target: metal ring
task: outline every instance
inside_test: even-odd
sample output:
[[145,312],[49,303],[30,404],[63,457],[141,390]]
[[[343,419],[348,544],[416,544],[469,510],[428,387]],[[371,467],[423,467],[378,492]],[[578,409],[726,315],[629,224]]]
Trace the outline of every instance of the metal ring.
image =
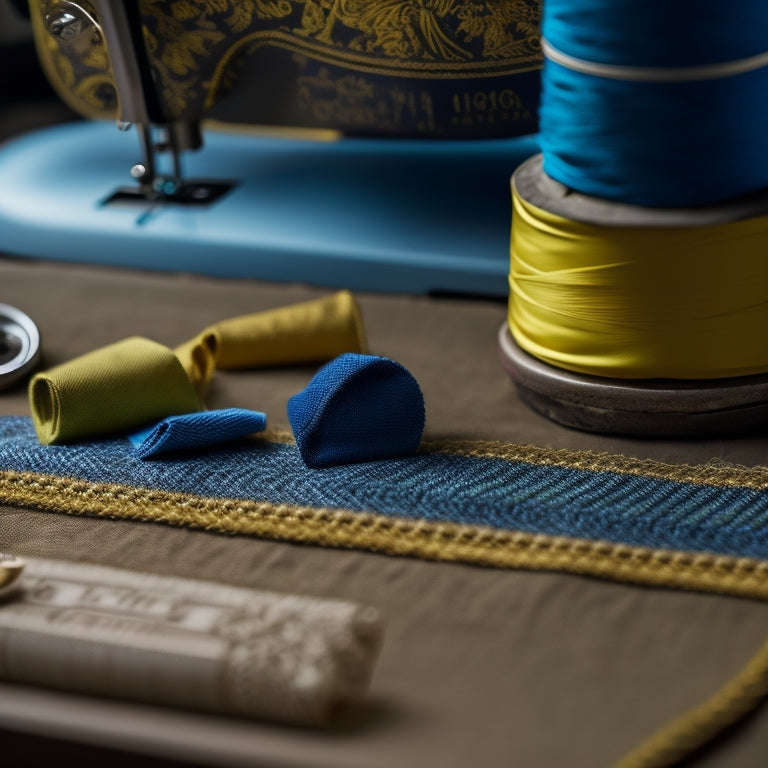
[[27,315],[14,307],[4,304],[0,304],[0,390],[10,387],[33,370],[39,362],[40,352],[40,336],[37,326]]

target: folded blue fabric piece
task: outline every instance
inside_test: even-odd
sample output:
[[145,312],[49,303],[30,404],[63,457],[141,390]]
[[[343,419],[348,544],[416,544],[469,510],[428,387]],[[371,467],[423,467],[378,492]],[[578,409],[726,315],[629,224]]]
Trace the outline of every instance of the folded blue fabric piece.
[[257,432],[263,431],[266,427],[266,417],[264,413],[236,408],[228,408],[167,417],[156,424],[129,435],[128,439],[136,449],[140,458],[147,458],[163,452],[204,447],[227,442]]
[[288,417],[303,461],[311,468],[328,467],[351,463],[414,455],[420,443],[425,421],[425,408],[422,392],[414,377],[399,363],[383,357],[346,352],[321,368],[303,391],[290,398],[287,405]]

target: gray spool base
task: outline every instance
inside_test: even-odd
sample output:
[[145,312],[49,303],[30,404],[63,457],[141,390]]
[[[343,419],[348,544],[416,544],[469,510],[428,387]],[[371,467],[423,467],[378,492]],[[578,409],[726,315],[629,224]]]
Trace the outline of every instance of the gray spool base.
[[583,194],[569,188],[549,177],[543,170],[543,154],[536,154],[523,162],[513,174],[512,185],[522,199],[539,208],[567,219],[596,226],[619,228],[623,227],[668,228],[717,226],[768,214],[768,189],[725,202],[686,208],[658,208],[621,203]]
[[600,377],[567,371],[547,364],[528,354],[516,344],[505,322],[499,330],[499,353],[502,366],[514,382],[523,401],[535,411],[564,426],[595,433],[644,437],[692,437],[745,435],[766,428],[768,424],[768,374],[734,378],[696,381],[661,379],[632,380]]

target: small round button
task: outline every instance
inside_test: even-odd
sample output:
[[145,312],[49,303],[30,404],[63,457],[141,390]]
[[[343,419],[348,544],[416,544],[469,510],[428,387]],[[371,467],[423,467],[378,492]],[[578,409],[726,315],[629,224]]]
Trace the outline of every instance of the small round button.
[[40,351],[40,336],[36,325],[27,315],[12,306],[0,303],[0,389],[10,387],[33,370],[39,361]]
[[0,593],[4,590],[18,579],[25,566],[24,560],[15,556],[3,553],[0,553]]

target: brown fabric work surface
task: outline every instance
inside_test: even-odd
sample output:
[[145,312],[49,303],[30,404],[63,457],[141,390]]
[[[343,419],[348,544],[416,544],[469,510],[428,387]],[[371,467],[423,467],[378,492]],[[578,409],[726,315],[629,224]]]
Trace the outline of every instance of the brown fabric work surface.
[[[0,728],[14,728],[208,765],[331,766],[446,766],[596,767],[610,765],[665,722],[704,700],[735,673],[764,642],[768,628],[768,605],[748,600],[633,587],[559,574],[516,572],[279,543],[141,523],[74,517],[0,507],[0,551],[86,561],[276,590],[352,599],[380,607],[387,620],[386,638],[365,711],[328,733],[241,722],[0,685]],[[713,458],[755,465],[765,458],[765,438],[682,442],[634,441],[585,435],[552,424],[521,405],[496,358],[496,332],[506,316],[503,303],[358,293],[372,352],[399,360],[423,387],[427,408],[426,438],[473,438],[606,451],[669,461],[702,462]],[[139,334],[173,346],[214,321],[327,293],[308,287],[9,259],[0,260],[0,299],[28,312],[40,327],[46,367],[130,335]],[[303,367],[256,372],[218,373],[207,399],[209,407],[239,406],[266,411],[270,428],[287,428],[286,399],[306,386],[315,369]],[[764,707],[739,730],[694,764],[740,768],[765,765],[768,713]],[[0,394],[1,414],[29,414],[24,387]]]

